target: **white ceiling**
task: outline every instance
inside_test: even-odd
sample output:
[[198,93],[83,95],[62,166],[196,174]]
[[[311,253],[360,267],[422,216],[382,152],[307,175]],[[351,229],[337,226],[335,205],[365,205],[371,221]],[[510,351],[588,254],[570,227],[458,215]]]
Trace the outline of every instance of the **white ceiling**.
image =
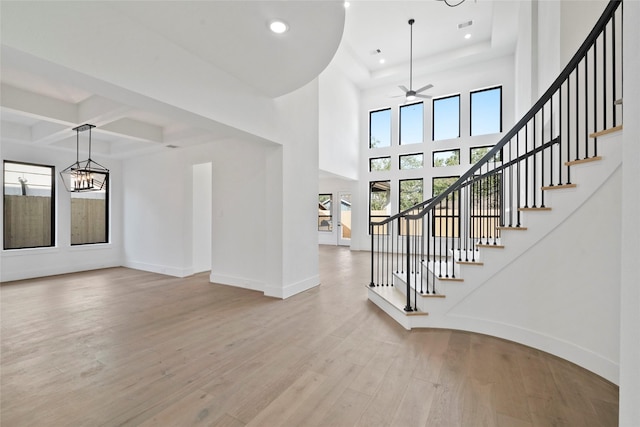
[[[443,1],[353,1],[347,10],[340,1],[246,1],[12,2],[0,2],[2,54],[0,80],[2,84],[1,110],[2,140],[75,150],[75,133],[70,129],[83,122],[97,125],[93,135],[97,149],[105,155],[120,158],[163,149],[168,145],[186,146],[231,136],[238,130],[149,99],[140,102],[131,94],[117,98],[75,72],[55,64],[55,55],[68,55],[73,52],[97,55],[96,69],[116,76],[120,73],[137,73],[130,68],[135,61],[114,63],[105,60],[126,42],[146,62],[157,60],[157,54],[169,55],[177,49],[227,74],[262,97],[276,97],[305,85],[320,73],[338,50],[337,61],[349,56],[350,76],[359,87],[367,88],[399,82],[408,86],[409,18],[415,19],[413,36],[414,76],[510,52],[515,47],[517,3],[512,1],[468,0],[457,8],[447,7]],[[267,23],[274,18],[284,19],[291,28],[284,36],[268,33]],[[457,24],[471,20],[473,25],[460,31]],[[190,85],[176,74],[175,85]],[[41,52],[38,62],[29,57],[35,50]],[[31,45],[31,53],[27,56],[20,49]],[[164,43],[168,49],[153,50]]]

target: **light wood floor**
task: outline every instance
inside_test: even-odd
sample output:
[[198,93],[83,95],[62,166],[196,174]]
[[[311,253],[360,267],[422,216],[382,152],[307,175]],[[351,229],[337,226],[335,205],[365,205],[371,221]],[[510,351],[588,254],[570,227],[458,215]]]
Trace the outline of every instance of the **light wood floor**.
[[283,301],[267,298],[258,293],[209,283],[207,273],[180,279],[122,268],[118,268],[9,283],[0,288],[2,332],[0,424],[4,426],[116,426],[120,425],[303,426],[617,426],[618,387],[576,366],[539,351],[491,337],[448,330],[404,330],[365,298],[369,255],[324,245],[320,250],[322,286]]

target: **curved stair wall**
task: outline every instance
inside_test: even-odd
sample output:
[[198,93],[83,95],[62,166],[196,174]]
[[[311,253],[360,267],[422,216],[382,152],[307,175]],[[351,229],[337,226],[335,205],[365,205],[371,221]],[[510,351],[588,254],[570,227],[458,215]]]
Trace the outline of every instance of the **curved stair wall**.
[[622,115],[618,108],[622,91],[619,23],[622,11],[619,0],[612,0],[581,47],[555,81],[531,109],[482,159],[441,194],[380,222],[370,223],[371,249],[371,278],[368,298],[406,328],[429,327],[467,330],[505,338],[549,352],[578,364],[613,382],[618,383],[620,282],[619,262],[620,254]]

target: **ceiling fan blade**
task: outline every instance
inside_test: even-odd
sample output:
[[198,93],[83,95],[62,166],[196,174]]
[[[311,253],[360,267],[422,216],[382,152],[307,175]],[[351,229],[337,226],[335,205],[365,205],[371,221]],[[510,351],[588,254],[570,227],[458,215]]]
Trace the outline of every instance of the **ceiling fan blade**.
[[430,99],[433,97],[429,95],[418,94],[415,95],[416,98]]
[[418,93],[422,92],[429,89],[433,87],[433,85],[431,84],[427,84],[427,85],[421,88],[416,90],[415,92]]
[[402,91],[406,93],[407,92],[410,90],[405,87],[406,86],[401,85],[399,86],[398,86]]

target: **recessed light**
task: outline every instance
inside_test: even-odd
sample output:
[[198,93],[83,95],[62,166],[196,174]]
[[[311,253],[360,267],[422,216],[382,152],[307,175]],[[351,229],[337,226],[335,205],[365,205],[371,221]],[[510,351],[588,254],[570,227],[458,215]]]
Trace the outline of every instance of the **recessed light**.
[[270,22],[269,27],[271,31],[277,34],[281,34],[287,31],[288,29],[288,25],[284,22],[279,20],[275,20]]
[[466,33],[464,37],[465,39],[469,39],[471,38],[471,34],[467,33],[467,35]]
[[351,7],[350,6],[350,2],[346,1],[344,3],[344,7],[347,8]]
[[384,64],[386,62],[384,58],[381,58],[379,61],[380,64]]

